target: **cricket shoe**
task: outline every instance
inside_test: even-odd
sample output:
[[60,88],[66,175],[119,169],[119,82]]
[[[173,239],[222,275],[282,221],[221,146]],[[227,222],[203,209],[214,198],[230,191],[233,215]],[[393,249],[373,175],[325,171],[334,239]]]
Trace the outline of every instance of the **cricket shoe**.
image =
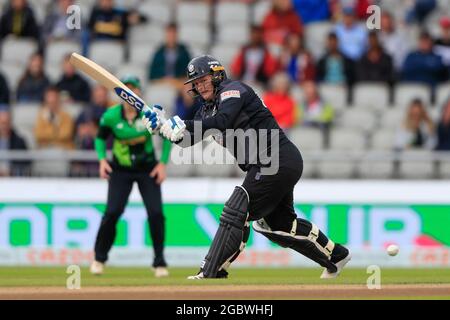
[[[192,280],[196,280],[207,279],[204,275],[202,269],[200,269],[200,270],[196,275],[192,276],[188,276],[187,279]],[[228,273],[226,270],[222,269],[218,271],[216,276],[215,279],[225,279],[228,277]]]
[[165,267],[155,267],[154,270],[154,274],[156,278],[168,277],[169,276],[169,272],[167,268]]
[[335,250],[334,248],[330,261],[336,266],[337,270],[336,272],[331,272],[326,267],[320,277],[322,279],[329,279],[336,278],[340,273],[345,266],[351,259],[351,254],[348,249],[343,246],[339,244],[336,244]]
[[93,261],[90,267],[90,273],[94,275],[102,275],[104,271],[104,263],[99,262],[97,261]]

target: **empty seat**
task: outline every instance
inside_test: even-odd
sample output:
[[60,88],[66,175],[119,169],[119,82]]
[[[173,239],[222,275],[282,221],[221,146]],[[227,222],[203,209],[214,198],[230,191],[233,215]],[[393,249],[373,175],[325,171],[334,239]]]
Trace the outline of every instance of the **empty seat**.
[[34,129],[38,113],[40,109],[40,104],[18,104],[11,107],[11,112],[12,122],[13,126],[18,133],[20,135],[26,140],[28,148],[33,149],[36,147],[35,135],[34,134]]
[[345,108],[347,105],[347,91],[345,87],[340,85],[322,84],[319,87],[319,91],[321,95],[325,102],[329,103],[334,109],[339,110]]
[[450,98],[450,83],[446,83],[438,86],[436,90],[436,103],[437,107],[441,108],[446,101]]
[[[63,73],[63,71],[61,67],[61,64],[56,64],[46,63],[44,67],[44,71],[47,77],[49,78],[50,82],[56,83],[57,82],[60,80]],[[80,70],[79,73],[84,75]],[[84,78],[90,78],[86,76],[85,76]],[[93,82],[96,80],[92,81]]]
[[315,59],[319,59],[324,53],[326,48],[326,43],[328,34],[329,34],[333,27],[333,24],[326,22],[318,22],[312,23],[307,25],[305,29],[306,41],[307,48],[310,50]]
[[398,84],[395,89],[395,104],[403,108],[407,108],[413,99],[419,98],[426,104],[424,105],[429,105],[431,96],[430,95],[430,91],[429,86],[421,84],[411,84],[413,83],[408,84],[404,83],[405,84]]
[[386,109],[389,105],[389,88],[387,85],[383,84],[361,83],[355,84],[354,91],[353,103],[357,109],[358,108],[363,107],[377,110],[381,110]]
[[178,32],[178,36],[180,41],[190,45],[199,45],[205,47],[209,45],[211,36],[210,34],[210,30],[206,24],[199,24],[193,23],[195,24],[187,24],[180,26]]
[[140,4],[138,8],[139,12],[147,16],[153,24],[155,22],[162,25],[167,25],[172,19],[172,14],[170,4],[167,3],[167,1],[159,1],[157,2],[153,1],[149,2],[147,1]]
[[371,148],[375,150],[393,150],[394,146],[394,141],[396,134],[394,130],[379,130],[372,135],[372,139]]
[[210,20],[211,10],[210,12],[210,7],[208,4],[200,2],[182,2],[177,5],[176,19],[177,23],[181,24],[192,23],[199,23],[208,24]]
[[439,178],[444,179],[450,179],[450,161],[441,161],[440,163]]
[[145,24],[141,25],[133,26],[130,30],[129,36],[130,48],[131,52],[134,46],[151,45],[155,47],[160,45],[164,40],[165,36],[165,32],[164,27],[158,25],[152,24]]
[[400,164],[399,173],[399,177],[407,179],[429,179],[433,178],[434,174],[434,165],[431,159],[431,152],[424,150],[409,150],[402,152],[402,159]]
[[147,68],[143,68],[142,65],[141,65],[129,63],[128,64],[124,64],[118,67],[116,73],[120,80],[120,78],[127,75],[132,75],[136,76],[140,79],[142,87],[146,87],[145,86],[147,82],[147,76],[148,72]]
[[231,25],[227,27],[221,28],[218,31],[218,42],[224,44],[238,45],[242,45],[248,42],[249,38],[249,33],[250,33],[248,25],[244,24],[234,24],[236,25]]
[[235,46],[222,44],[219,44],[214,46],[211,50],[211,54],[221,62],[225,67],[228,73],[229,71],[230,73],[229,68],[235,56],[238,54],[239,50],[239,46]]
[[93,61],[102,66],[106,68],[108,71],[113,72],[115,68],[121,65],[124,61],[124,56],[125,50],[124,46],[121,42],[111,41],[96,41],[91,45],[90,50],[90,57]]
[[369,110],[361,109],[360,110],[356,109],[351,109],[342,114],[338,122],[341,127],[345,128],[349,128],[360,129],[365,131],[370,132],[376,127],[377,121],[375,114]]
[[175,101],[177,94],[177,90],[173,86],[166,84],[152,82],[147,85],[144,95],[146,103],[150,105],[154,104],[158,104],[163,106],[166,110],[166,115],[172,115],[174,108]]
[[253,7],[252,18],[252,20],[253,24],[258,25],[262,24],[262,23],[264,19],[271,9],[272,7],[272,2],[269,0],[260,0],[255,3]]
[[68,161],[63,160],[64,156],[67,151],[63,149],[55,148],[48,148],[44,149],[39,149],[40,152],[45,155],[46,159],[33,161],[32,168],[33,175],[37,176],[56,177],[63,177],[68,175],[70,166]]
[[405,110],[399,107],[394,108],[386,110],[381,113],[380,125],[382,128],[391,129],[396,129],[400,127],[401,126],[406,115]]
[[330,149],[339,150],[362,150],[366,148],[366,141],[365,136],[360,130],[344,129],[346,128],[339,129],[335,129],[331,130],[330,137]]
[[323,139],[322,132],[318,129],[314,128],[300,127],[301,128],[296,128],[289,131],[289,136],[291,141],[301,150],[319,150],[323,148]]
[[2,49],[1,58],[2,64],[18,64],[26,67],[30,57],[33,53],[37,51],[37,44],[34,40],[11,37],[7,37],[9,38],[4,39],[1,48]]
[[25,64],[19,65],[21,64],[9,64],[5,62],[0,65],[0,70],[5,78],[6,78],[9,88],[11,91],[15,91],[17,88],[19,80],[20,80],[24,73],[26,66]]
[[215,22],[217,26],[222,26],[226,28],[235,23],[249,25],[250,15],[249,6],[243,3],[236,3],[222,2],[216,5],[215,12]]
[[74,52],[81,53],[81,46],[79,43],[70,41],[53,41],[48,44],[46,48],[46,64],[56,64],[60,65],[66,55]]
[[130,63],[141,66],[141,68],[146,68],[151,64],[153,57],[154,54],[158,48],[158,47],[153,44],[146,43],[143,43],[139,44],[135,44],[130,47]]
[[64,105],[64,111],[68,113],[72,118],[75,121],[83,110],[85,106],[83,105],[84,104],[71,102]]
[[388,179],[392,178],[394,166],[393,162],[389,161],[378,161],[362,160],[358,166],[358,176],[362,178],[369,179]]
[[321,178],[326,179],[351,179],[354,175],[354,165],[352,162],[335,160],[325,160],[318,163],[318,173]]

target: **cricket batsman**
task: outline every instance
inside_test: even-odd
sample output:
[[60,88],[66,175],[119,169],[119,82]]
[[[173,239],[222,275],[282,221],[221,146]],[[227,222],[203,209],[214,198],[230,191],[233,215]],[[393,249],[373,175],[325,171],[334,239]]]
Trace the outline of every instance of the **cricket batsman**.
[[187,279],[224,278],[228,276],[227,269],[244,248],[249,236],[251,222],[254,230],[283,247],[290,248],[314,261],[324,268],[321,278],[335,278],[351,258],[350,252],[345,247],[330,240],[315,224],[296,216],[293,204],[293,191],[302,174],[303,168],[302,156],[297,148],[286,136],[260,98],[251,87],[242,82],[228,79],[224,68],[218,60],[208,54],[192,59],[187,67],[187,83],[191,85],[190,92],[203,103],[193,120],[182,121],[177,115],[164,121],[159,112],[148,110],[143,114],[143,121],[148,130],[152,133],[158,130],[165,137],[183,147],[192,145],[200,141],[208,135],[212,135],[215,140],[229,150],[238,161],[240,168],[247,172],[243,184],[236,187],[225,204],[220,219],[220,224],[207,254],[197,275],[191,276]]

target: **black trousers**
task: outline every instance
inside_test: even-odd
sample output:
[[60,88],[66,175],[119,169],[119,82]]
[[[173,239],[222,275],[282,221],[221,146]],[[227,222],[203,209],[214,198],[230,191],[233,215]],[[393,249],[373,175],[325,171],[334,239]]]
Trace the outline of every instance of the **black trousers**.
[[149,225],[154,251],[154,256],[153,267],[166,266],[163,254],[165,229],[165,220],[162,211],[161,186],[157,184],[153,178],[149,176],[149,172],[129,172],[121,171],[116,169],[110,174],[106,209],[99,228],[95,245],[95,259],[100,262],[105,262],[108,258],[108,254],[113,244],[116,234],[116,225],[125,208],[134,183],[136,181],[147,212]]
[[249,220],[251,221],[263,218],[271,228],[273,230],[289,232],[296,217],[293,201],[293,191],[303,172],[303,160],[296,146],[290,143],[280,146],[279,154],[279,168],[277,173],[273,175],[261,175],[261,169],[258,167],[252,167],[248,172],[242,185],[248,193],[250,198],[249,209]]

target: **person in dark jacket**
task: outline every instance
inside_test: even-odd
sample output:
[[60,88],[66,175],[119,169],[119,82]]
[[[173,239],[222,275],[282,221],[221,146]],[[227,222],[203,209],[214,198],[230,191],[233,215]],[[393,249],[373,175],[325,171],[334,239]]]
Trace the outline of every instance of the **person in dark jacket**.
[[442,111],[442,115],[440,120],[439,121],[437,129],[437,143],[436,150],[445,151],[450,151],[450,97],[446,102]]
[[70,62],[70,55],[67,55],[64,59],[62,67],[63,69],[63,73],[62,77],[58,82],[56,86],[61,91],[65,91],[69,94],[71,99],[77,102],[82,102],[87,103],[90,99],[90,88],[88,83],[83,77],[78,74],[73,66]]
[[39,28],[36,22],[33,11],[28,5],[26,0],[11,0],[9,5],[3,13],[0,19],[0,40],[11,34],[20,37],[30,37],[38,40],[39,36]]
[[170,82],[177,79],[184,78],[185,74],[185,66],[190,60],[190,55],[187,48],[184,44],[178,42],[177,29],[177,24],[169,24],[166,28],[166,34],[165,43],[161,45],[154,55],[151,62],[149,73],[149,80],[161,80]]
[[[9,112],[4,110],[2,112],[0,109],[0,152],[11,150],[27,150],[27,145],[24,139],[18,135],[12,127],[11,122],[11,117]],[[26,161],[18,161],[6,162],[0,161],[0,176],[8,175],[13,176],[18,176],[27,175],[30,171],[30,162]]]
[[10,93],[7,81],[6,80],[2,74],[0,72],[0,105],[5,104],[9,104],[10,100]]
[[357,62],[356,69],[356,81],[361,82],[380,82],[392,85],[394,81],[394,71],[393,62],[391,56],[386,53],[382,47],[375,32],[371,32],[369,36],[368,52]]
[[50,84],[49,80],[44,73],[43,66],[43,58],[41,54],[37,53],[33,54],[29,61],[27,69],[22,77],[19,82],[17,92],[17,102],[42,102],[45,90]]

